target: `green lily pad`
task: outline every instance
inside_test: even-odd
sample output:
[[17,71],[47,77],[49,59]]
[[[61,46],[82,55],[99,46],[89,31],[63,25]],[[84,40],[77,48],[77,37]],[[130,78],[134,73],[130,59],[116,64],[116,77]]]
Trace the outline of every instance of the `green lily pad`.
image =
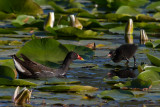
[[7,29],[0,28],[0,34],[17,34],[15,31]]
[[20,0],[7,0],[3,1],[5,0],[0,0],[0,11],[3,11],[7,13],[11,13],[22,14],[28,14],[32,15],[43,14],[43,11],[40,6],[31,0],[22,0],[24,1]]
[[153,2],[146,7],[147,10],[156,10],[156,8],[160,5],[160,1],[156,1],[158,2]]
[[25,15],[20,15],[15,19],[17,20],[13,20],[12,23],[14,26],[19,27],[20,27],[25,24],[29,24],[33,22],[35,19],[33,16]]
[[158,21],[156,19],[148,15],[141,14],[137,14],[139,15],[136,15],[136,20],[139,21],[147,22],[151,22]]
[[5,60],[0,60],[0,65],[7,66],[11,68],[11,69],[15,69],[14,63],[12,59],[3,59]]
[[58,29],[54,32],[56,32],[58,36],[74,36],[82,38],[96,38],[96,36],[99,36],[98,33],[91,30],[81,30],[74,27],[63,27],[65,28]]
[[0,78],[0,85],[14,86],[36,86],[37,84],[30,82],[25,80],[19,79],[10,80],[5,78]]
[[134,19],[132,20],[136,19],[136,17],[128,15],[129,14],[119,14],[115,13],[117,14],[111,13],[109,13],[105,15],[105,19],[106,17],[108,21],[128,21],[129,18]]
[[0,12],[0,20],[9,19],[15,19],[16,17],[17,16],[13,13],[10,13],[8,14],[1,11]]
[[0,77],[2,78],[6,78],[11,80],[15,79],[15,74],[13,70],[9,67],[7,66],[0,66]]
[[125,90],[107,90],[102,92],[97,96],[103,99],[114,100],[119,100],[126,99],[134,97],[134,95],[131,91]]
[[52,6],[54,10],[54,12],[61,13],[65,13],[64,9],[57,5],[56,4],[55,2],[51,1],[47,3]]
[[80,56],[82,55],[86,56],[84,57],[92,56],[93,52],[93,51],[86,47],[81,46],[67,45],[63,45],[57,41],[53,39],[49,38],[43,38],[41,39],[34,39],[28,42],[18,51],[17,55],[20,55],[22,53],[28,57],[32,60],[40,63],[46,65],[50,66],[54,66],[56,62],[57,63],[60,64],[64,59],[69,51],[75,50]]
[[51,62],[58,63],[59,61],[63,61],[65,57],[68,52],[68,51],[62,44],[57,41],[53,39],[45,38],[41,39],[35,39],[28,42],[18,51],[17,55],[20,55],[22,53],[31,59],[37,62],[41,62],[42,64],[46,64],[48,61],[48,63]]
[[73,51],[77,53],[82,57],[85,59],[87,59],[94,55],[94,51],[91,49],[87,47],[82,46],[78,46],[70,44],[64,44],[64,45],[69,51]]
[[148,67],[144,66],[145,71],[141,72],[137,77],[138,79],[145,80],[157,81],[160,80],[160,70],[159,72],[160,68],[160,67]]
[[153,17],[154,18],[160,20],[160,12],[158,12],[154,14]]
[[148,41],[145,43],[146,48],[147,47],[154,48],[155,47],[152,42]]
[[77,84],[82,83],[78,80],[73,79],[61,78],[50,78],[52,79],[48,79],[45,83],[47,85],[56,85],[69,84]]
[[160,67],[160,59],[159,58],[149,54],[147,54],[148,59],[149,59],[152,64],[157,66]]
[[121,27],[117,27],[109,29],[109,31],[113,33],[124,34],[125,32],[125,26],[119,26]]
[[119,8],[116,12],[116,14],[123,14],[134,15],[132,16],[139,14],[139,12],[133,8],[129,6],[123,6],[119,7]]
[[43,87],[38,88],[38,90],[43,91],[47,91],[62,92],[74,92],[89,91],[95,91],[99,89],[91,86],[74,85],[55,85],[57,86]]

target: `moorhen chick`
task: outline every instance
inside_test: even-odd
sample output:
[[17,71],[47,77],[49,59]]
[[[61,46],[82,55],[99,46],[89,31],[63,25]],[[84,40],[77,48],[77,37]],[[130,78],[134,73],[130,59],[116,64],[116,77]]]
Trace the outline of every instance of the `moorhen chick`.
[[117,63],[123,60],[127,60],[126,65],[128,65],[129,61],[129,60],[132,56],[134,59],[134,68],[136,65],[136,59],[134,55],[138,47],[134,44],[124,44],[122,45],[115,50],[113,50],[109,52],[108,57],[111,57],[112,61],[116,63]]
[[39,78],[56,77],[61,77],[65,76],[69,68],[69,66],[73,60],[78,59],[83,60],[83,58],[76,53],[72,51],[68,53],[65,58],[61,67],[57,69],[50,68],[43,65],[30,60],[30,59],[25,56],[26,55],[21,54],[21,56],[23,59],[24,60],[20,60],[16,55],[12,55],[13,60],[15,65],[15,67],[18,73],[20,78]]

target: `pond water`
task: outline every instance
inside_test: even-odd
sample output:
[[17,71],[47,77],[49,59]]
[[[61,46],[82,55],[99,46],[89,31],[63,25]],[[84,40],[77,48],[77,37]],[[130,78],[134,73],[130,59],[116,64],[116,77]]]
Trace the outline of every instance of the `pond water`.
[[[82,61],[76,60],[70,65],[70,69],[67,73],[66,78],[80,80],[82,85],[86,85],[96,87],[100,89],[95,92],[83,92],[73,93],[69,92],[65,93],[45,92],[38,91],[34,88],[30,87],[29,89],[33,89],[33,90],[29,106],[54,106],[52,105],[59,106],[63,106],[67,107],[69,106],[73,107],[86,106],[91,106],[114,107],[130,107],[128,106],[137,107],[160,107],[160,96],[159,85],[155,86],[149,91],[133,91],[133,93],[138,93],[145,94],[141,97],[125,98],[120,100],[112,101],[103,100],[100,98],[96,97],[92,99],[84,99],[85,94],[96,95],[105,90],[111,90],[111,85],[104,82],[104,78],[109,78],[107,74],[116,69],[122,70],[126,70],[125,61],[121,61],[120,63],[115,63],[111,61],[111,59],[106,57],[110,50],[120,46],[120,45],[125,43],[124,35],[116,34],[112,34],[106,33],[98,39],[92,39],[88,40],[84,39],[79,40],[79,41],[71,39],[59,39],[57,40],[63,44],[68,44],[81,45],[83,46],[89,43],[95,42],[96,45],[102,44],[105,46],[98,47],[94,50],[95,54],[92,58]],[[0,45],[0,59],[12,59],[8,56],[14,54],[19,50],[20,46],[21,47],[26,43],[24,42],[31,40],[31,35],[26,31],[15,31],[19,34],[0,34],[0,40],[8,41],[19,41],[23,43],[19,45]],[[155,56],[159,56],[160,52],[156,50],[156,51],[150,48],[145,47],[145,45],[139,44],[139,33],[134,33],[134,43],[138,45],[138,49],[135,55],[137,60],[137,65],[144,63],[151,64],[146,55],[145,51],[146,51]],[[7,87],[0,86],[0,106],[14,106],[11,97],[5,99],[4,96],[13,96],[14,91],[16,87],[9,86]],[[10,20],[6,21],[0,21],[0,28],[15,28],[11,24]],[[39,87],[45,86],[43,84],[46,80],[40,80],[26,79],[35,83],[41,84]],[[44,32],[36,33],[36,37],[47,37]],[[133,67],[134,62],[132,58],[130,60],[129,67]],[[148,35],[150,39],[154,40],[159,39],[159,37],[155,37]],[[129,69],[137,75],[139,70],[135,69],[135,70]],[[83,1],[84,4],[89,5],[90,2]],[[43,11],[46,13],[51,10],[48,9]],[[138,30],[134,32],[140,32]]]

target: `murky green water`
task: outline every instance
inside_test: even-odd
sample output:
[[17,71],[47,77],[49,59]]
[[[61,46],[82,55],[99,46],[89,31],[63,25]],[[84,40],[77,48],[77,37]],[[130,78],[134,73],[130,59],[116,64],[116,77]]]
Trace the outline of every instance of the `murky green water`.
[[[111,59],[106,58],[106,56],[110,50],[115,48],[125,43],[124,36],[125,35],[112,35],[108,33],[105,33],[104,35],[97,40],[83,40],[83,39],[78,41],[70,39],[65,40],[61,38],[61,39],[57,40],[63,44],[70,44],[81,45],[83,46],[93,42],[95,42],[97,46],[98,44],[102,44],[105,46],[96,48],[94,57],[83,61],[77,61],[79,60],[74,61],[70,67],[70,69],[67,74],[67,78],[72,79],[76,79],[81,81],[81,85],[86,85],[93,86],[99,88],[99,90],[95,92],[90,93],[86,92],[73,93],[69,92],[65,93],[45,92],[41,92],[31,87],[33,91],[30,103],[29,105],[34,106],[54,106],[52,105],[59,106],[86,106],[119,107],[126,107],[130,106],[137,107],[159,107],[160,105],[160,97],[159,84],[158,86],[154,86],[151,90],[147,92],[137,91],[132,91],[135,93],[141,93],[145,94],[141,97],[135,97],[133,98],[114,101],[110,101],[99,99],[101,98],[96,97],[92,99],[84,99],[84,96],[86,93],[92,95],[96,95],[105,90],[110,90],[112,86],[104,82],[104,78],[108,78],[107,74],[116,68],[120,68],[118,69],[123,70],[126,68],[125,65],[125,61],[121,61],[120,63],[116,63],[116,64],[111,61]],[[0,34],[0,40],[5,40],[14,41],[14,40],[22,42],[22,44],[18,45],[0,45],[0,59],[10,59],[9,55],[15,54],[19,49],[21,47],[25,44],[26,41],[31,40],[31,34],[26,31],[15,31],[19,33],[15,35],[11,34]],[[138,49],[135,56],[136,56],[137,60],[137,65],[141,65],[139,64],[144,63],[150,64],[150,62],[145,54],[145,50],[149,50],[149,53],[155,56],[159,56],[160,52],[152,49],[139,44],[139,33],[135,33],[134,38],[134,43],[138,44]],[[1,86],[0,88],[0,106],[14,106],[14,103],[13,103],[11,98],[13,94],[16,87],[10,87],[12,86],[5,87]],[[2,28],[7,27],[13,27],[10,22],[11,21],[1,21],[0,23],[0,27]],[[37,87],[45,86],[43,84],[45,80],[32,80],[30,79],[28,80],[42,85]],[[45,32],[36,33],[37,38],[38,37],[46,37]],[[150,39],[154,40],[159,39],[159,37],[155,37],[148,35]],[[134,62],[133,63],[133,59],[130,59],[130,61],[129,66],[132,67]],[[84,4],[89,5],[90,2],[84,1],[83,0]],[[133,71],[135,74],[139,73],[137,69]],[[45,14],[46,13],[51,10],[44,10]],[[4,98],[4,97],[5,96],[10,96],[6,98]],[[109,66],[104,66],[106,65],[111,65]],[[121,66],[121,68],[119,67],[117,66]],[[3,96],[3,97],[2,99],[1,96]],[[139,30],[136,31],[139,32]]]

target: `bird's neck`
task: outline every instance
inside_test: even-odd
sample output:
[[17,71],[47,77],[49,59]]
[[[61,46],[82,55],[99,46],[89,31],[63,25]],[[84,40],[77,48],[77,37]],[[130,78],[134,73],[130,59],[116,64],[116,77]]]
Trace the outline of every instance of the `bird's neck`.
[[66,56],[65,60],[64,60],[62,65],[61,68],[64,72],[68,72],[67,71],[69,68],[70,63],[71,65],[72,60],[73,59],[71,59],[67,57]]

